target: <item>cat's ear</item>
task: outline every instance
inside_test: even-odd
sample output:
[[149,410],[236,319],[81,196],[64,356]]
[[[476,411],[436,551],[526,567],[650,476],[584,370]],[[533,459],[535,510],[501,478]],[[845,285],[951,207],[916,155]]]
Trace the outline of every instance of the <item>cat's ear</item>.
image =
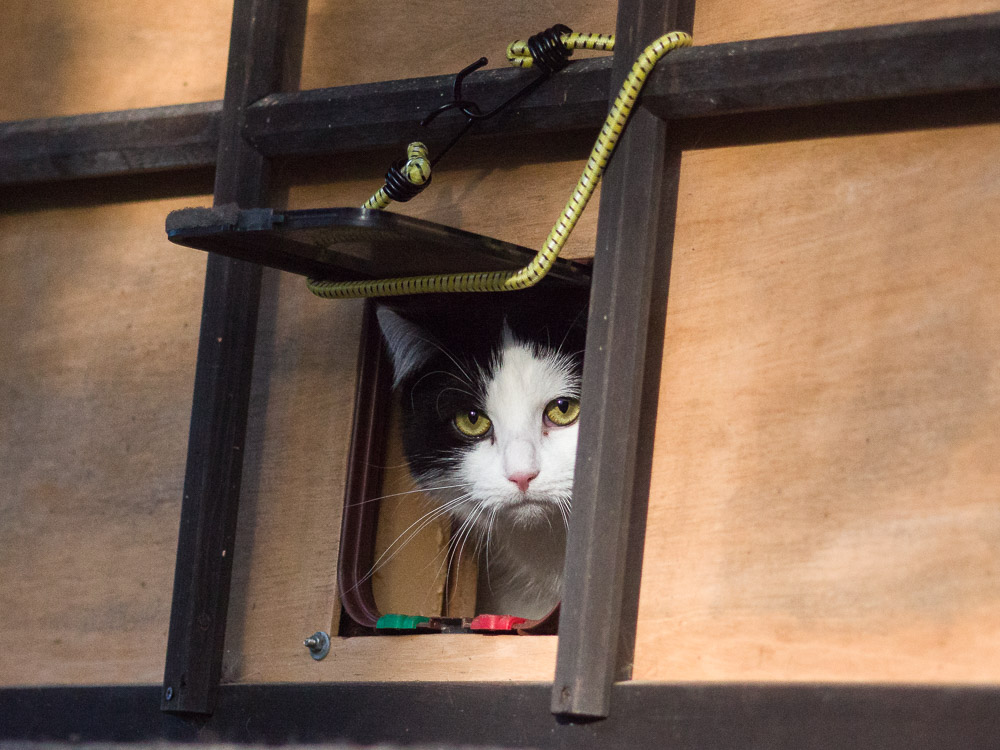
[[505,315],[502,322],[501,342],[503,347],[505,348],[512,345],[516,342],[516,337],[511,328]]
[[380,305],[376,311],[378,322],[392,358],[394,373],[393,387],[397,386],[410,374],[416,370],[430,358],[434,350],[434,346],[430,341],[428,335],[418,326],[386,307]]

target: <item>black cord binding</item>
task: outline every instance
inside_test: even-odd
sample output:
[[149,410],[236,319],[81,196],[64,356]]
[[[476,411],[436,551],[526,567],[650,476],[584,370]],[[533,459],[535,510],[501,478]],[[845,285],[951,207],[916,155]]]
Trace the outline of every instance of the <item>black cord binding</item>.
[[409,181],[402,170],[406,163],[406,159],[399,159],[391,165],[385,176],[385,185],[383,189],[386,195],[394,201],[399,202],[407,202],[417,195],[430,184],[432,177],[422,184],[415,184]]
[[572,51],[562,43],[561,35],[573,33],[570,28],[562,24],[558,24],[546,30],[530,37],[526,43],[533,60],[533,65],[548,74],[559,71],[567,65]]

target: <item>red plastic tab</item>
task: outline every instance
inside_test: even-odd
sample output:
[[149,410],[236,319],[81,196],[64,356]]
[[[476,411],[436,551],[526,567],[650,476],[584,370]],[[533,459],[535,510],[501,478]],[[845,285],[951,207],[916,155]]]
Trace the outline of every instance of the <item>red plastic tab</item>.
[[479,632],[484,631],[492,632],[501,631],[511,631],[515,629],[520,625],[527,622],[527,618],[507,615],[499,615],[484,614],[474,617],[469,626],[470,630]]

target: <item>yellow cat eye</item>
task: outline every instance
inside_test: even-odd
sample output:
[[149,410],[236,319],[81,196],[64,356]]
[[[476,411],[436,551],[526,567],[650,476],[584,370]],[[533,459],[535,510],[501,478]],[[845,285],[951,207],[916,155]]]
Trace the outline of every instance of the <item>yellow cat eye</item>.
[[490,431],[492,424],[489,418],[484,414],[476,410],[459,411],[455,416],[454,423],[457,429],[463,434],[470,437],[483,437]]
[[547,422],[555,426],[568,426],[574,423],[578,419],[580,412],[580,403],[578,399],[567,397],[562,397],[551,400],[545,407],[544,415]]

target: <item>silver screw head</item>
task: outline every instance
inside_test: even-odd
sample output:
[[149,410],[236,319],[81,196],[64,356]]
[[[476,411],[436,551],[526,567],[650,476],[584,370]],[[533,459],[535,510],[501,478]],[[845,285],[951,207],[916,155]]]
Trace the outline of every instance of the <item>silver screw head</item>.
[[329,652],[331,642],[328,634],[322,631],[318,631],[303,641],[303,645],[309,649],[311,657],[315,660],[322,660]]

